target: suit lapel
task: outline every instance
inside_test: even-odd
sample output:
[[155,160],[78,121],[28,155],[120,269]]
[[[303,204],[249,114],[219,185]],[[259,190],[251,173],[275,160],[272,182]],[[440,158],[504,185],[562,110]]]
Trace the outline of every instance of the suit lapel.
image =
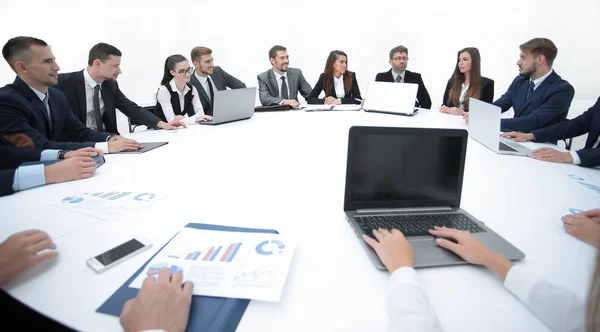
[[[556,72],[552,72],[552,74],[547,77],[533,92],[528,101],[527,99],[521,111],[522,112],[533,100],[538,99],[539,96],[543,95],[548,88],[553,84],[553,82],[557,80],[557,76]],[[527,88],[529,83],[529,80],[524,81],[526,82]]]
[[45,123],[47,132],[50,132],[49,119],[47,109],[43,103],[37,95],[27,84],[17,77],[13,84],[22,95],[31,102],[36,110],[42,115],[45,120]]
[[296,86],[297,86],[295,77],[290,69],[289,71],[288,69],[287,76],[287,82],[289,93],[289,98],[292,99],[296,99],[297,95]]
[[275,91],[275,95],[278,97],[280,97],[280,92],[278,87],[278,83],[276,78],[273,72],[273,69],[270,69],[268,73],[270,82],[273,90]]
[[388,82],[395,82],[394,79],[392,72],[392,69],[390,69],[386,74],[386,78]]
[[192,84],[196,84],[196,85],[201,88],[197,89],[201,99],[203,99],[205,103],[210,104],[208,96],[205,90],[202,86],[202,85],[196,77],[195,73],[193,74],[192,75]]
[[81,72],[77,73],[74,82],[74,88],[79,108],[78,110],[72,110],[79,112],[79,118],[82,119],[82,123],[86,124],[87,118],[87,103],[85,85],[83,70]]
[[101,96],[104,104],[104,108],[105,112],[102,117],[105,123],[107,118],[110,126],[105,125],[105,130],[109,132],[116,131],[117,126],[116,117],[116,113],[115,109],[114,100],[109,96],[113,96],[116,92],[111,90],[111,87],[107,80],[101,84]]

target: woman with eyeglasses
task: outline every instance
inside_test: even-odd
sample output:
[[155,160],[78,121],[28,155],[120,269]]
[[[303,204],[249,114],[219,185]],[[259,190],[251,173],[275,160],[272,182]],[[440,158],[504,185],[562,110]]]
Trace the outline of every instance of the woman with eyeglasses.
[[478,49],[473,47],[468,47],[459,51],[457,55],[457,63],[453,74],[447,84],[443,99],[443,104],[440,109],[440,112],[456,115],[464,115],[469,109],[469,98],[473,97],[488,103],[492,103],[494,95],[494,81],[488,78],[481,76],[481,70],[480,65],[481,61]]
[[[347,56],[343,51],[335,50],[330,53],[327,59],[324,72],[321,74],[317,83],[307,98],[308,104],[361,104],[362,100],[355,73],[347,70]],[[319,98],[321,91],[325,91],[325,98]]]
[[157,102],[154,113],[165,122],[169,122],[173,120],[181,120],[187,124],[204,121],[213,120],[211,116],[204,115],[203,107],[199,99],[199,94],[195,87],[188,83],[193,70],[188,61],[183,55],[176,54],[168,57],[165,62],[164,69],[164,74],[161,81],[161,85],[156,95]]

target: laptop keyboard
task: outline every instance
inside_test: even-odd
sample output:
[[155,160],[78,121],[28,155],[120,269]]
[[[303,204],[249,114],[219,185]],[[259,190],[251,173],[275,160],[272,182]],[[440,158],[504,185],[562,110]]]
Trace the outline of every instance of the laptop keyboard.
[[471,233],[478,233],[486,231],[463,214],[457,213],[448,213],[445,214],[391,215],[361,216],[354,217],[362,229],[364,233],[372,237],[372,230],[380,228],[387,229],[398,229],[406,236],[413,236],[430,235],[428,231],[436,226],[452,228],[468,231]]
[[502,151],[517,152],[517,150],[512,148],[509,146],[501,142],[499,142],[499,150]]

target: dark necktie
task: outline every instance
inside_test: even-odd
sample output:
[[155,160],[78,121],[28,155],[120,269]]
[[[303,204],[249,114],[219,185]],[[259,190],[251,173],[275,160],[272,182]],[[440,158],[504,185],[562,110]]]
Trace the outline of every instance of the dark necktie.
[[47,92],[43,100],[43,102],[47,111],[49,123],[49,128],[52,129],[52,122],[51,113],[48,100],[49,98],[49,96]]
[[530,80],[528,90],[526,96],[526,101],[529,101],[530,97],[532,97],[535,85],[533,82],[533,81]]
[[398,75],[395,80],[395,82],[400,83],[402,82],[402,77],[399,75]]
[[281,94],[281,98],[286,100],[289,99],[288,89],[286,81],[286,77],[284,76],[281,77],[282,83]]
[[100,88],[100,84],[98,84],[94,87],[93,100],[93,112],[95,117],[96,125],[96,131],[102,132],[103,130],[102,116],[100,107],[99,96]]
[[207,77],[207,81],[209,89],[210,98],[211,102],[211,109],[214,105],[214,92],[212,84],[210,77]]

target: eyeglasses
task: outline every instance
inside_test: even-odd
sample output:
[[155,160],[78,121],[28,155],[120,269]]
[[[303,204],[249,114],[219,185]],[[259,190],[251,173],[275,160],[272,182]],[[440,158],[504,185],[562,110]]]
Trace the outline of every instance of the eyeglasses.
[[407,61],[410,59],[407,57],[399,57],[401,56],[392,58],[394,60],[398,61],[402,60]]
[[177,71],[180,75],[184,76],[186,74],[190,74],[194,71],[194,67],[190,67],[186,69],[181,69],[178,71]]

